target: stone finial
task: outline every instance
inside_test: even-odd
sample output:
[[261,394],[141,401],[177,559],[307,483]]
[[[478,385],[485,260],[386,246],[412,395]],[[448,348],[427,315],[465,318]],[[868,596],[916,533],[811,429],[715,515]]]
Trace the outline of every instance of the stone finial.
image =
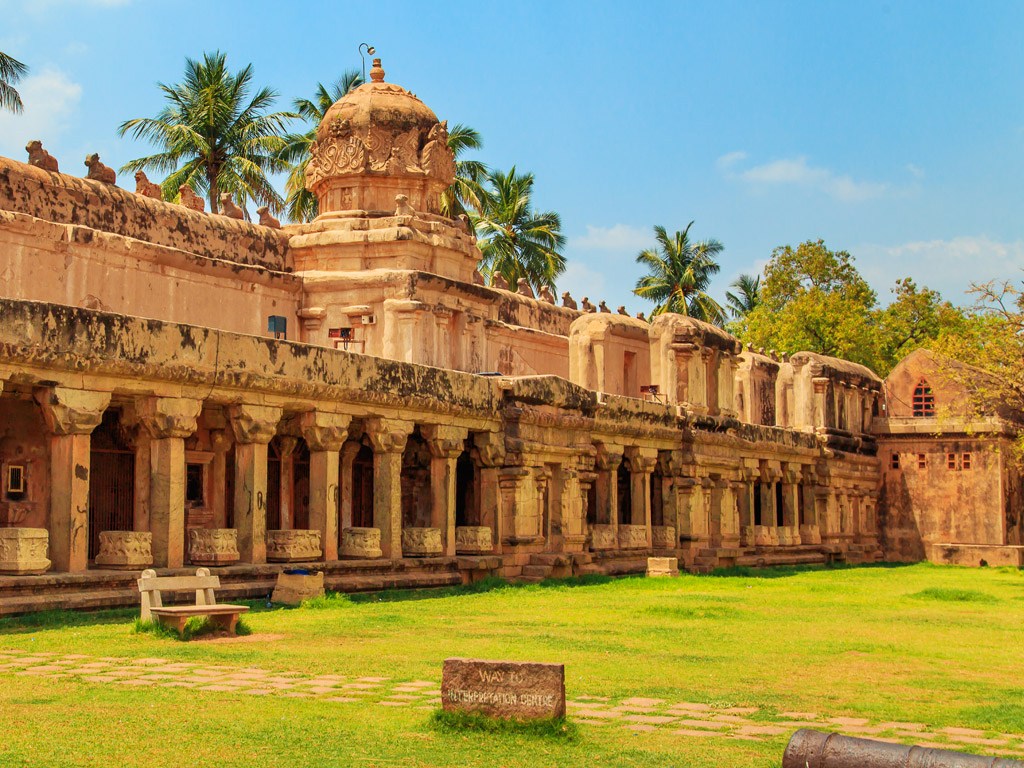
[[543,302],[553,305],[557,302],[554,294],[549,286],[545,285],[539,289],[539,299]]
[[205,212],[205,201],[200,197],[187,185],[184,184],[179,187],[179,196],[180,204],[185,207],[200,212]]
[[233,219],[244,219],[244,213],[243,209],[236,205],[232,199],[230,193],[226,192],[221,192],[219,198],[222,216],[223,215]]
[[87,156],[84,162],[88,169],[86,177],[88,179],[111,185],[116,184],[116,174],[114,170],[101,162],[98,154],[94,153]]
[[281,229],[281,224],[279,219],[270,214],[268,206],[264,205],[257,208],[257,213],[259,217],[259,221],[260,225],[275,229]]
[[160,185],[150,182],[145,172],[140,170],[135,173],[136,187],[135,193],[137,194],[159,200],[163,200],[162,189]]
[[396,208],[395,213],[396,216],[414,216],[416,213],[415,209],[409,204],[408,195],[400,194],[395,196]]
[[588,297],[584,296],[582,300],[582,305],[583,311],[588,313],[592,313],[596,312],[596,307],[590,302]]
[[384,82],[385,72],[381,65],[381,58],[375,58],[373,61],[373,65],[370,71],[370,77],[372,82]]
[[599,302],[599,311],[603,313],[611,313],[604,299]]
[[466,233],[472,235],[473,233],[472,227],[468,216],[464,213],[458,215],[458,219]]
[[517,293],[532,298],[536,298],[533,290],[526,278],[519,278],[517,282]]
[[625,305],[620,305],[617,309],[617,313],[620,315],[626,316],[628,317],[629,315],[624,306]]
[[504,290],[509,290],[509,285],[504,276],[499,273],[493,273],[491,281],[492,287]]
[[27,143],[26,150],[28,153],[28,164],[52,172],[59,172],[58,161],[43,148],[40,140],[32,140]]
[[569,291],[565,291],[562,295],[562,306],[567,308],[574,309],[578,309],[578,306],[576,302],[571,296]]
[[641,311],[636,314],[636,319],[643,321],[646,321],[645,313]]

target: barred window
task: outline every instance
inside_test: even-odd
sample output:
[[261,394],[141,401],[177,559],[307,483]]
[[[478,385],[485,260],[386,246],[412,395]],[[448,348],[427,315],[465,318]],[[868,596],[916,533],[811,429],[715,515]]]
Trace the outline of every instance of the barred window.
[[918,466],[919,469],[925,469],[927,465],[926,458],[926,454],[917,454]]
[[949,470],[953,470],[957,469],[957,457],[955,453],[947,453],[947,467]]
[[900,469],[900,459],[899,454],[895,452],[891,454],[891,469]]
[[931,417],[935,415],[935,399],[931,388],[926,380],[922,379],[915,388],[912,399],[913,417]]
[[969,452],[963,452],[961,459],[961,468],[965,470],[971,469],[972,465],[972,454]]

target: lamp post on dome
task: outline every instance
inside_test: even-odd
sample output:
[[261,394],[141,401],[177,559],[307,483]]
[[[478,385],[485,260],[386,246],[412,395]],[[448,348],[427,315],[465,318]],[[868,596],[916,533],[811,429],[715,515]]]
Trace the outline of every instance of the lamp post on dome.
[[364,48],[366,49],[365,54],[371,56],[376,52],[375,47],[367,43],[364,42],[359,45],[358,50],[361,58],[362,66],[362,76],[363,82],[366,82],[366,76]]

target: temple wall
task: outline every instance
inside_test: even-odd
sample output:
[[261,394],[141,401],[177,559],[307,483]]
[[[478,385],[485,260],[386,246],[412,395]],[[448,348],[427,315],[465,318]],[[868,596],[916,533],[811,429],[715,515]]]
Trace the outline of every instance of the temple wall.
[[[30,398],[1,398],[0,403],[0,527],[16,526],[45,528],[48,515],[50,482],[49,473],[49,441],[45,436],[45,428],[38,408]],[[20,493],[12,493],[7,485],[9,465],[24,466],[25,491]]]

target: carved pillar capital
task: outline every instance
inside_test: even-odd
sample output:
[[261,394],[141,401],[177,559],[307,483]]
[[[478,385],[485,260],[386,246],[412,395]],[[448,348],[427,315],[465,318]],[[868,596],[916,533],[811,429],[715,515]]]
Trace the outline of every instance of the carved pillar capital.
[[364,431],[370,441],[375,453],[401,453],[405,448],[409,435],[413,432],[414,425],[410,422],[376,417],[364,420]]
[[602,471],[617,470],[623,459],[624,451],[624,447],[606,443],[598,443],[595,461],[597,468]]
[[202,400],[188,398],[147,397],[135,401],[133,417],[153,439],[176,438],[187,438],[196,431],[198,417],[202,407]]
[[423,425],[421,429],[421,434],[427,442],[431,455],[435,458],[455,459],[462,453],[468,433],[468,429],[458,427],[442,425]]
[[74,389],[58,386],[36,389],[35,398],[40,406],[48,429],[54,434],[62,436],[91,434],[101,421],[103,413],[109,404],[111,397],[110,393]]
[[347,415],[325,413],[313,411],[301,415],[298,419],[298,424],[302,435],[311,451],[339,451],[347,438],[351,417]]
[[658,461],[657,452],[650,449],[643,449],[635,447],[630,447],[625,449],[624,456],[627,462],[630,472],[640,474],[648,474],[652,473]]
[[231,406],[229,413],[232,427],[237,443],[245,444],[262,443],[269,443],[276,433],[283,413],[282,408],[242,404]]
[[499,432],[482,432],[473,434],[473,443],[477,449],[481,464],[485,467],[499,467],[504,463],[506,452],[504,434]]

